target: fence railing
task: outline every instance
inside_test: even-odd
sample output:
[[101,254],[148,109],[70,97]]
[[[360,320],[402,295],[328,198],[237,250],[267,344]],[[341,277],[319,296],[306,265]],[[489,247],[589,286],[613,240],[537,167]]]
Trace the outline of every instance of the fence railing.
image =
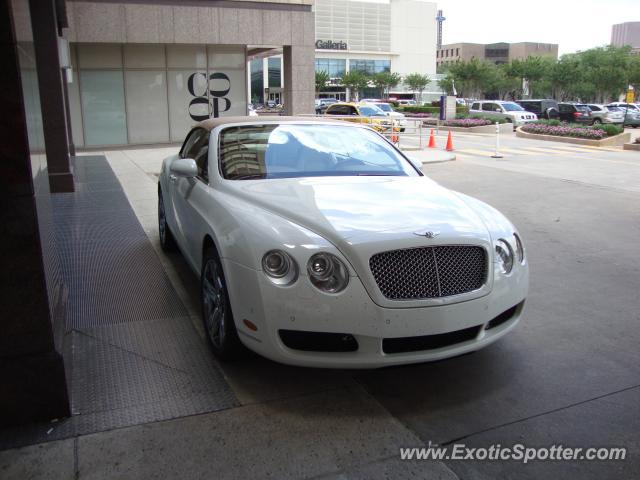
[[324,119],[329,119],[338,120],[367,125],[380,133],[392,143],[402,150],[419,150],[427,146],[430,127],[424,125],[423,119],[419,118],[409,118],[395,119],[392,117],[370,117],[351,115],[338,115],[308,114],[303,116]]

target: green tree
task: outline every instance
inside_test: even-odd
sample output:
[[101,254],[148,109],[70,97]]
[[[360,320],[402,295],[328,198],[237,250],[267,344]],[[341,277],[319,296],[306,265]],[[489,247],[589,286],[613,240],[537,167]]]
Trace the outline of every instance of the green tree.
[[358,100],[362,91],[363,90],[368,87],[370,79],[366,73],[357,70],[353,70],[344,74],[341,80],[341,82],[345,87],[349,89],[351,96],[355,97],[354,101]]
[[315,74],[315,87],[316,93],[321,92],[330,80],[330,77],[327,71],[321,70],[323,71],[316,71]]
[[587,82],[593,86],[593,95],[589,98],[583,100],[594,100],[598,102],[605,102],[617,97],[621,91],[625,91],[628,85],[628,77],[630,62],[630,47],[621,47],[608,46],[590,49],[579,53],[583,73]]
[[[404,78],[404,82],[409,88],[411,90],[418,93],[420,98],[422,97],[422,93],[429,83],[430,79],[428,75],[424,75],[419,73],[411,73]],[[414,98],[415,100],[415,93]]]
[[457,62],[449,66],[449,74],[455,82],[455,86],[459,96],[470,98],[478,98],[482,97],[484,92],[492,88],[492,70],[496,68],[495,65],[476,59]]
[[401,76],[399,74],[390,72],[383,71],[374,74],[371,78],[372,83],[380,90],[380,94],[381,98],[387,98],[389,95],[389,90],[399,84],[401,80]]
[[484,73],[483,83],[482,84],[483,96],[488,99],[498,99],[502,100],[518,98],[521,91],[521,81],[518,76],[514,76],[508,64],[488,66]]
[[551,96],[557,100],[564,101],[579,97],[580,93],[584,93],[586,87],[583,82],[580,59],[577,54],[568,54],[562,56],[559,61],[552,66],[550,70],[549,75],[551,86]]
[[454,85],[455,78],[450,74],[446,72],[444,77],[438,81],[438,85],[441,90],[448,95],[454,95]]

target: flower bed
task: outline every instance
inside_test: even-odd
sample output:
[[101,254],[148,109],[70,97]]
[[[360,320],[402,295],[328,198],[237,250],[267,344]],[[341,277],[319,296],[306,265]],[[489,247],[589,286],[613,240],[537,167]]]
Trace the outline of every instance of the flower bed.
[[522,126],[521,130],[526,133],[546,135],[597,140],[607,138],[607,132],[597,129],[561,126],[553,126],[542,124],[536,124],[530,123]]
[[[462,119],[457,119],[447,120],[440,123],[441,126],[458,127],[466,128],[484,126],[493,124],[493,122],[487,119],[473,118],[466,118]],[[431,121],[427,120],[427,123],[431,123],[435,124],[437,120],[433,119]]]

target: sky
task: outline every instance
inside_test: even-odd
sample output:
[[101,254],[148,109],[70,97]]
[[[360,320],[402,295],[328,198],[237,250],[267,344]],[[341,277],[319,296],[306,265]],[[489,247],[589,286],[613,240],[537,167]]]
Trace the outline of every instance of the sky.
[[570,53],[608,44],[611,38],[611,28],[613,24],[640,20],[640,1],[636,0],[433,0],[446,18],[443,24],[443,43],[468,42],[472,43],[519,42],[527,41],[559,44],[559,55]]

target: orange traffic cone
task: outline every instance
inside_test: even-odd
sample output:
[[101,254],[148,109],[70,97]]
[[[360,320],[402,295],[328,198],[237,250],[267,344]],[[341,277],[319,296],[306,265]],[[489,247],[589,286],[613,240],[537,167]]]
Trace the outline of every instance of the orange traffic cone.
[[435,138],[433,129],[431,129],[429,141],[428,146],[428,148],[436,148]]
[[449,131],[446,146],[446,151],[454,151],[452,139],[452,135],[451,131]]

